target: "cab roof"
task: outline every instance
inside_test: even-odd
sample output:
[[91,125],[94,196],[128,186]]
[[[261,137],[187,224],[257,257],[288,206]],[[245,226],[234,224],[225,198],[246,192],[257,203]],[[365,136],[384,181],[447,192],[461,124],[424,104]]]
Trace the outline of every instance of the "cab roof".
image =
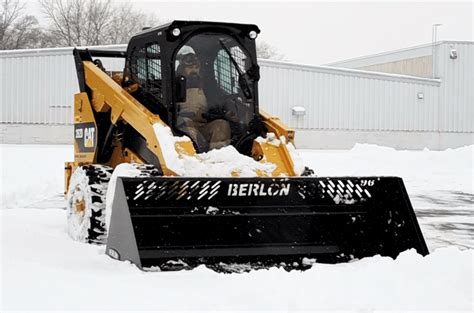
[[193,28],[222,28],[239,30],[247,33],[253,30],[258,33],[260,33],[260,30],[257,25],[251,24],[229,23],[225,22],[199,21],[193,21],[175,20],[175,21],[155,27],[145,29],[133,36],[132,38],[145,36],[151,33],[168,32],[176,28],[181,29],[185,28],[190,30]]

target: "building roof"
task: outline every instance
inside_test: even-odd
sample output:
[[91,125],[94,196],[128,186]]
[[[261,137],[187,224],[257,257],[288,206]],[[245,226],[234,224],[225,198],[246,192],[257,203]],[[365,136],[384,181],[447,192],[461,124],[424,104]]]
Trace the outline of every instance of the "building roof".
[[[332,62],[325,65],[330,66],[340,66],[344,67],[347,66],[352,67],[365,66],[367,62],[371,64],[378,64],[388,62],[395,61],[423,56],[431,55],[433,46],[432,43],[428,43],[405,48],[394,50],[379,53],[363,56]],[[474,41],[454,41],[444,40],[442,41],[438,41],[435,45],[454,44],[474,44]]]
[[[71,52],[72,56],[72,50],[76,47],[59,47],[57,48],[49,48],[27,49],[5,50],[0,51],[0,58],[9,57],[23,56],[42,55],[50,55],[63,54]],[[111,45],[91,46],[82,46],[77,48],[85,49],[86,48],[98,50],[116,50],[125,51],[127,46],[126,44],[119,44],[115,45]]]

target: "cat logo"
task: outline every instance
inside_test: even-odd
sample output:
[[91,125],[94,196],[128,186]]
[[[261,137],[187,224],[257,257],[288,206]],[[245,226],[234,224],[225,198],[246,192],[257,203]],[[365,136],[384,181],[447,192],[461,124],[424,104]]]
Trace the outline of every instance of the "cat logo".
[[95,147],[94,146],[94,137],[95,129],[94,127],[84,128],[84,147],[89,148]]

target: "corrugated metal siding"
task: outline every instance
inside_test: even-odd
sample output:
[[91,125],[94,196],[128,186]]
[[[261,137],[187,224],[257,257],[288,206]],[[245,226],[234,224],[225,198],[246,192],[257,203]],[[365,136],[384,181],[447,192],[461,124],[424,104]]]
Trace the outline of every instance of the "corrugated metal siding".
[[[438,115],[439,83],[433,80],[411,78],[393,75],[386,75],[357,71],[330,69],[323,67],[314,67],[283,64],[275,62],[261,61],[260,102],[262,108],[278,116],[291,127],[307,129],[362,130],[395,131],[434,131],[438,129]],[[293,106],[302,106],[306,108],[306,116],[292,116],[292,110]],[[424,100],[417,99],[420,92],[424,94]]]
[[[44,49],[9,51],[0,53],[0,68],[1,78],[0,87],[1,123],[36,124],[73,124],[73,96],[78,90],[77,76],[72,53],[72,48],[60,48],[58,49]],[[103,59],[104,66],[109,70],[123,70],[123,59]],[[124,49],[126,45],[112,47]],[[98,47],[107,49],[111,47]]]
[[[449,60],[449,49],[439,54],[441,85],[435,80],[328,67],[308,66],[261,60],[260,102],[262,107],[272,114],[279,116],[291,127],[309,129],[407,131],[432,131],[473,132],[474,122],[473,87],[474,64],[473,45],[460,43],[456,44],[459,56],[457,60]],[[78,91],[77,79],[71,48],[10,52],[0,52],[0,87],[1,123],[72,124],[73,94]],[[105,67],[110,70],[123,70],[123,60],[109,59],[104,61]],[[296,117],[291,114],[291,107],[300,105],[306,107],[307,113],[305,117]],[[423,101],[417,98],[419,91],[425,95]],[[123,50],[125,45],[113,47]]]
[[72,55],[68,54],[12,56],[0,59],[1,73],[3,78],[1,94],[2,123],[25,123],[58,124],[72,123],[72,111],[73,99],[71,95],[78,90],[77,77]]
[[[440,45],[437,51],[438,69],[439,75],[443,83],[440,92],[441,101],[440,130],[451,132],[474,132],[474,43],[469,43],[456,42]],[[457,59],[451,59],[450,56],[451,47],[457,50]]]
[[[439,100],[438,131],[445,132],[474,132],[474,85],[474,42],[468,41],[441,41],[436,44],[435,59],[436,57],[436,76],[440,78],[441,82],[439,93]],[[392,51],[380,54],[333,63],[332,66],[340,66],[350,68],[358,68],[370,66],[376,66],[380,67],[384,65],[412,58],[412,57],[432,54],[432,45],[424,45],[396,51]],[[453,60],[449,57],[452,46],[458,52],[458,58]]]

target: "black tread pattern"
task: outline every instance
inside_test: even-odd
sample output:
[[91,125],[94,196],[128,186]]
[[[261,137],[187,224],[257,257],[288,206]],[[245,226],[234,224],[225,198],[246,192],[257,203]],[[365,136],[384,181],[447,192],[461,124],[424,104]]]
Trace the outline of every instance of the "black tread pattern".
[[105,199],[107,191],[107,185],[110,179],[113,169],[107,166],[101,165],[88,165],[83,167],[89,182],[88,183],[91,189],[91,202],[94,208],[90,208],[91,213],[90,220],[90,226],[88,229],[88,235],[85,242],[89,243],[102,244],[106,242],[105,208]]

